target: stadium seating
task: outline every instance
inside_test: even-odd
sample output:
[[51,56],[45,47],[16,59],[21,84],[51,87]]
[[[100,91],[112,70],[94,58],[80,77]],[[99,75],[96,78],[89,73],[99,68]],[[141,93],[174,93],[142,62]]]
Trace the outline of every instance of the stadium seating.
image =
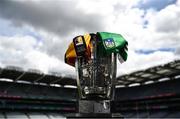
[[129,87],[121,88],[117,88],[116,91],[116,100],[121,100],[138,99],[152,97],[167,95],[174,94],[180,94],[180,81],[179,81],[180,79],[175,79],[173,80],[172,80],[161,82],[150,84],[139,86]]
[[51,99],[76,99],[77,95],[76,90],[74,90],[70,88],[62,88],[50,86],[37,85],[29,84],[16,83],[10,82],[0,82],[0,95],[3,96],[19,96],[25,98],[34,98]]
[[[67,85],[76,86],[76,81],[72,78],[63,77],[59,75],[49,74],[45,75],[35,70],[29,70],[28,72],[24,72],[22,69],[14,67],[6,67],[5,69],[1,69],[0,76],[1,80],[0,81],[0,118],[10,118],[15,116],[21,118],[28,118],[30,117],[35,118],[39,118],[39,114],[43,118],[55,118],[54,114],[51,115],[50,113],[74,113],[78,111],[78,106],[77,102],[78,98],[77,88],[68,88]],[[111,113],[120,113],[126,118],[180,118],[180,77],[179,73],[180,69],[180,61],[176,62],[170,63],[166,65],[158,67],[149,69],[128,75],[129,78],[126,78],[126,76],[117,78],[119,83],[117,83],[117,87],[115,91],[115,100],[111,102]],[[138,83],[143,85],[134,86],[129,85],[133,83]],[[128,84],[127,84],[131,78],[135,77],[136,81],[134,79]],[[152,80],[153,74],[161,77],[156,77]],[[165,74],[162,72],[167,71],[169,67],[169,73],[165,72]],[[143,83],[140,79],[144,76]],[[144,83],[149,81],[151,81],[154,83]],[[31,114],[33,111],[39,113],[35,114],[36,113]],[[126,87],[120,87],[120,85],[124,85]],[[146,74],[151,73],[150,77]],[[166,78],[169,80],[161,80]],[[170,73],[172,75],[166,75]],[[7,112],[3,110],[8,110]],[[14,113],[9,113],[12,111]],[[15,111],[20,111],[20,113]],[[162,74],[158,74],[158,72]]]
[[112,112],[118,112],[122,113],[123,116],[127,118],[175,118],[180,117],[180,112],[179,114],[180,108],[180,78],[176,78],[178,79],[169,80],[161,82],[155,83],[139,86],[130,87],[118,88],[116,90],[116,95],[115,100],[112,104]]

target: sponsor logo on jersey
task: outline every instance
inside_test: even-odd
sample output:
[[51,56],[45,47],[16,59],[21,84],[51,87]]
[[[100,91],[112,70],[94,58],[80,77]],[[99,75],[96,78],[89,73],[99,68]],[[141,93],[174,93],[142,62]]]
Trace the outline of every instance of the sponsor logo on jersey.
[[109,39],[105,39],[104,42],[106,47],[109,48],[115,47],[115,44],[113,39],[111,38],[107,38]]

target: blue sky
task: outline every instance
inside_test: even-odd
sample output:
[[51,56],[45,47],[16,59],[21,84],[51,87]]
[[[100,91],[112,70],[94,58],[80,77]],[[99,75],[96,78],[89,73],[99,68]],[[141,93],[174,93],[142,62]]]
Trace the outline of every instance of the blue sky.
[[178,1],[176,0],[143,0],[139,1],[139,2],[137,6],[138,7],[145,10],[151,9],[155,9],[155,10],[159,11],[163,9],[167,6],[173,4],[174,4]]
[[31,29],[27,27],[17,27],[11,24],[11,21],[6,20],[2,19],[0,19],[0,30],[1,28],[0,33],[0,35],[3,36],[8,36],[23,35],[29,35],[33,37],[39,41],[40,41],[42,40],[41,35]]
[[18,34],[22,34],[22,32],[25,31],[21,28],[14,27],[11,25],[9,24],[11,24],[10,21],[6,20],[5,20],[1,18],[0,21],[0,27],[1,31],[0,29],[0,35],[11,36]]
[[135,52],[139,54],[147,54],[145,55],[151,54],[155,52],[159,52],[157,51],[164,52],[175,52],[175,48],[161,48],[157,49],[146,49],[136,50]]

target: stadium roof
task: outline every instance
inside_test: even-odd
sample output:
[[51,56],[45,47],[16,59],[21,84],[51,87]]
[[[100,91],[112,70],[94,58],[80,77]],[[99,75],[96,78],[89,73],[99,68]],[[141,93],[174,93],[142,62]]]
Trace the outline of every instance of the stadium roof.
[[23,71],[21,68],[12,66],[9,66],[5,68],[0,68],[0,80],[3,79],[10,79],[15,82],[20,81],[22,81],[32,83],[36,83],[53,84],[58,84],[62,86],[65,85],[71,85],[75,86],[76,84],[76,83],[75,79],[74,79],[67,77],[63,77],[59,75],[51,74],[45,74],[38,70],[34,69],[30,69],[27,71]]
[[[150,83],[159,82],[164,80],[168,80],[176,78],[178,75],[180,78],[180,60],[176,60],[167,64],[150,68],[144,70],[138,71],[118,77],[117,78],[116,86],[126,86],[141,85]],[[50,84],[58,84],[62,86],[67,85],[77,86],[76,85],[76,80],[72,78],[65,77],[59,76],[61,75],[49,74],[45,74],[37,70],[31,69],[27,71],[25,71],[19,67],[9,66],[5,68],[0,68],[0,80],[3,79],[10,79],[15,82],[19,81],[23,81],[31,83],[44,83],[49,85]]]
[[165,80],[169,80],[177,78],[177,76],[180,77],[180,60],[176,60],[176,61],[171,62],[163,65],[157,66],[143,70],[137,71],[129,74],[123,75],[117,78],[116,86],[117,85],[128,86],[137,85],[141,85],[151,83],[160,82]]

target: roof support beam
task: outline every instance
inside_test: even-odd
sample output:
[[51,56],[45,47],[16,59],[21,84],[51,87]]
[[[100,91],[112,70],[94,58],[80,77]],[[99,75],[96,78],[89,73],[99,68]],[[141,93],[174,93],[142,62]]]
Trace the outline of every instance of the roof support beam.
[[140,81],[143,80],[145,80],[145,78],[140,76],[136,76],[135,74],[131,74],[133,75],[129,75],[138,79],[138,80],[134,82],[138,83],[139,81],[140,78]]
[[34,83],[39,81],[43,79],[46,75],[44,74],[38,78],[34,81]]
[[169,69],[176,72],[180,72],[180,70],[178,69],[175,68],[177,67],[165,66],[166,69]]
[[0,78],[1,76],[1,75],[3,71],[4,70],[0,68]]
[[23,73],[14,80],[15,83],[17,81],[24,76],[26,72],[24,70]]
[[48,84],[53,84],[62,80],[61,76],[59,79],[58,77],[58,79],[51,82]]

